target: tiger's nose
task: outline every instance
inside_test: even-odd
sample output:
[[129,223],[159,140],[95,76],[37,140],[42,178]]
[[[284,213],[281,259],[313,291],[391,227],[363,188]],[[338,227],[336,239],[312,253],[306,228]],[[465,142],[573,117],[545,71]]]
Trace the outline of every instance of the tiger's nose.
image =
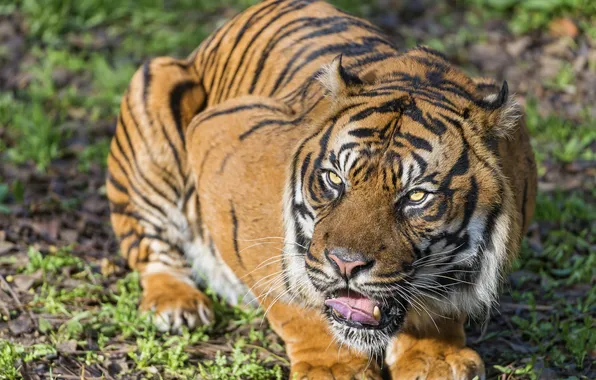
[[366,260],[360,255],[352,255],[348,250],[341,248],[336,248],[329,251],[327,256],[330,261],[335,264],[337,270],[339,271],[340,275],[348,279],[353,277],[360,272],[371,268],[374,264],[374,260]]

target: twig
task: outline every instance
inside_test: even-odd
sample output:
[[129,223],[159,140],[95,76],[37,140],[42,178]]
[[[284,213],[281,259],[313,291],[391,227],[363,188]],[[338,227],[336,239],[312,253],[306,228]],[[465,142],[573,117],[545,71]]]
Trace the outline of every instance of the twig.
[[97,364],[98,367],[104,376],[109,380],[115,380],[113,376],[111,376],[110,372],[109,374],[109,370],[105,368],[102,364]]
[[0,300],[0,306],[3,310],[5,314],[7,317],[8,319],[10,316],[10,312],[8,308],[4,302]]
[[26,312],[29,316],[35,328],[39,328],[38,327],[37,321],[30,310],[24,307],[17,295],[12,289],[9,284],[5,279],[3,275],[0,275],[0,280],[2,284],[8,291],[17,304],[19,308],[21,311]]
[[269,355],[273,357],[284,364],[289,367],[290,366],[290,362],[286,359],[280,356],[275,354],[263,347],[258,346],[250,344],[246,344],[245,347],[247,347],[260,350]]

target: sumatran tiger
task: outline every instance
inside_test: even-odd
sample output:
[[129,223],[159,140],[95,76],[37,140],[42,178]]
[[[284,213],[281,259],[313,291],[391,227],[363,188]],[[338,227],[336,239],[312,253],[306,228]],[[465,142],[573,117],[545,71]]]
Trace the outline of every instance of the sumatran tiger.
[[218,29],[186,59],[160,57],[147,61],[135,74],[123,98],[108,161],[107,189],[113,226],[129,265],[140,273],[143,292],[140,309],[151,313],[159,329],[175,331],[214,321],[211,302],[199,288],[206,285],[230,304],[259,301],[272,327],[285,342],[293,376],[311,379],[381,377],[380,364],[395,378],[461,379],[484,376],[484,364],[477,353],[466,347],[463,324],[467,318],[482,315],[493,308],[504,271],[515,256],[534,209],[536,186],[535,163],[521,111],[506,83],[471,78],[453,66],[441,54],[422,46],[402,53],[377,27],[317,0],[269,0],[249,8]]

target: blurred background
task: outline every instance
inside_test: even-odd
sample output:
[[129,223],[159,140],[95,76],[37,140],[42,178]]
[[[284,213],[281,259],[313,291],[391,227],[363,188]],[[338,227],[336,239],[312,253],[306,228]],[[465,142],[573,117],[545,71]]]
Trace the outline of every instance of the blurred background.
[[[186,56],[215,28],[254,2],[250,0],[0,0],[0,379],[137,378],[283,378],[289,373],[282,343],[262,321],[262,311],[227,307],[216,300],[217,325],[178,336],[160,335],[136,311],[139,294],[138,276],[127,272],[110,227],[104,183],[106,158],[121,96],[135,70],[146,59],[160,55]],[[485,358],[490,378],[511,379],[596,379],[596,0],[462,0],[440,1],[377,0],[371,1],[335,0],[337,7],[367,18],[387,32],[401,49],[425,44],[440,51],[471,74],[506,79],[524,106],[541,177],[534,221],[505,288],[500,307],[488,321],[473,321],[468,325],[469,344]]]

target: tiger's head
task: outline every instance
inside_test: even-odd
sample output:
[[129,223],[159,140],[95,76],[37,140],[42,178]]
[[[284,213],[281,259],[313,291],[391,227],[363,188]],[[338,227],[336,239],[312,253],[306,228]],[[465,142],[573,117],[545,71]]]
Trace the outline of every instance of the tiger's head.
[[286,279],[295,298],[308,305],[321,308],[338,340],[356,349],[371,353],[381,351],[414,313],[431,319],[441,316],[476,313],[491,306],[496,296],[502,269],[519,243],[519,220],[511,188],[499,165],[497,143],[516,125],[519,114],[516,104],[508,95],[506,83],[490,95],[470,78],[451,66],[440,54],[421,48],[386,61],[358,76],[347,72],[339,57],[321,70],[318,79],[327,93],[325,111],[311,121],[316,128],[295,151],[285,194],[285,215],[286,241],[284,265]]

